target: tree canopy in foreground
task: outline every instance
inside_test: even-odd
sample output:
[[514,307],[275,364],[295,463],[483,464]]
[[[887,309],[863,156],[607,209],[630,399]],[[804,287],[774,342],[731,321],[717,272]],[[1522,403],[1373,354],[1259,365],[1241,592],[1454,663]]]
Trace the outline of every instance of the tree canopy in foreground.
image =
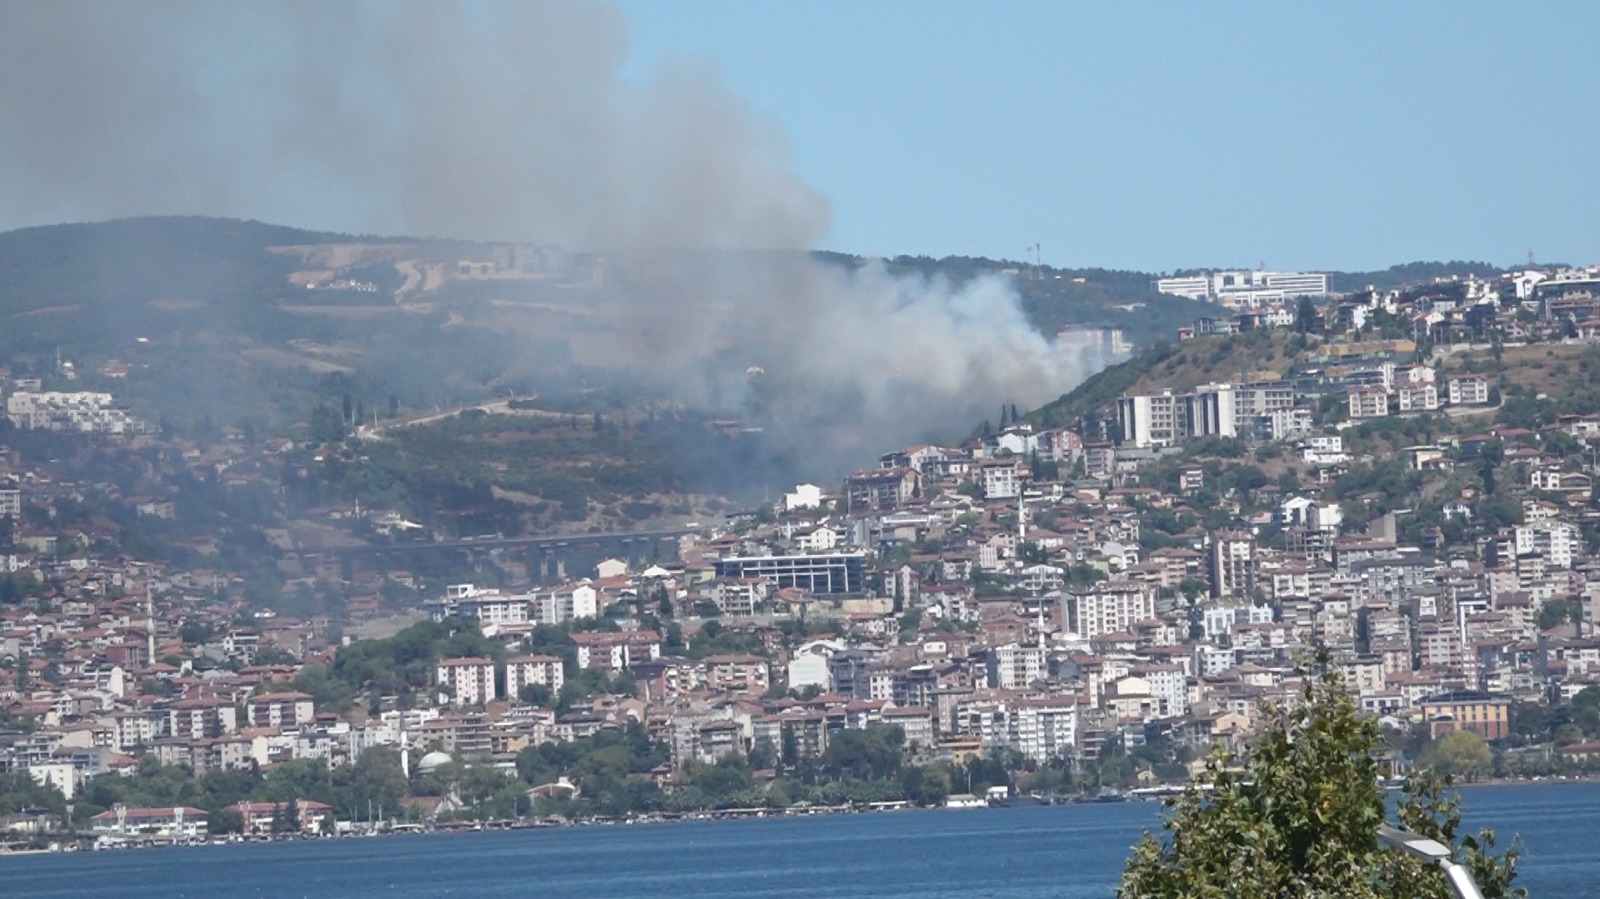
[[[1324,659],[1306,677],[1297,704],[1270,710],[1270,724],[1239,760],[1213,755],[1203,774],[1181,795],[1170,801],[1162,839],[1147,830],[1126,865],[1118,894],[1123,899],[1156,899],[1160,897],[1259,899],[1290,897],[1448,899],[1452,894],[1440,868],[1379,844],[1377,833],[1388,812],[1375,758],[1385,749],[1377,722],[1358,709]],[[1470,871],[1486,898],[1526,896],[1524,889],[1513,887],[1517,850],[1493,853],[1494,835],[1486,829],[1475,835],[1460,834],[1459,801],[1446,782],[1428,773],[1412,777],[1394,813],[1397,826],[1456,848],[1456,859]]]

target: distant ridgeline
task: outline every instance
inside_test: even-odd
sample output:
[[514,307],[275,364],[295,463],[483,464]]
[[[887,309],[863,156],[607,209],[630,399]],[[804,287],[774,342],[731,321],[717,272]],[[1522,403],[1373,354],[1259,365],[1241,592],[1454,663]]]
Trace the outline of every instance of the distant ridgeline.
[[1074,390],[1036,411],[1030,419],[1050,427],[1076,424],[1081,417],[1111,405],[1124,393],[1157,391],[1164,388],[1189,388],[1215,380],[1251,373],[1263,367],[1286,369],[1285,336],[1274,338],[1266,348],[1256,343],[1203,343],[1194,347],[1173,343],[1171,339],[1229,335],[1253,328],[1280,328],[1285,335],[1297,326],[1295,305],[1302,297],[1322,306],[1331,298],[1362,291],[1430,291],[1458,286],[1451,279],[1506,277],[1508,271],[1485,262],[1412,262],[1373,272],[1293,272],[1205,270],[1182,271],[1152,281],[1151,289],[1167,300],[1181,299],[1190,305],[1172,311],[1192,311],[1194,319],[1172,323],[1162,318],[1163,331],[1153,342],[1137,342],[1134,356],[1092,376]]
[[[112,394],[118,410],[162,433],[208,441],[229,434],[343,438],[354,427],[512,396],[538,396],[537,406],[587,420],[546,422],[539,444],[561,450],[561,459],[590,452],[596,439],[615,453],[600,470],[629,473],[649,489],[726,488],[702,470],[673,470],[661,456],[684,457],[662,441],[688,443],[695,458],[712,458],[692,403],[632,368],[643,354],[675,346],[654,330],[673,323],[636,321],[640,291],[669,305],[683,273],[717,268],[721,255],[675,251],[581,254],[540,245],[341,235],[222,218],[163,217],[31,228],[0,234],[0,376],[38,393]],[[1219,305],[1161,293],[1154,274],[1091,268],[1067,269],[999,259],[902,257],[881,261],[889,274],[964,282],[987,275],[1006,279],[1031,325],[1094,370],[1143,349],[1146,355],[1105,371],[1035,416],[1055,424],[1072,418],[1091,397],[1103,406],[1169,352],[1162,344],[1196,321],[1221,314]],[[776,434],[763,449],[759,429],[736,421],[725,449],[749,476],[739,489],[790,482],[794,459],[780,458],[786,441]],[[1326,276],[1329,290],[1444,272],[1492,270],[1476,263],[1404,265],[1383,273]],[[68,421],[74,413],[39,401],[15,414],[29,422]],[[396,441],[418,455],[477,459],[415,437]],[[584,498],[532,482],[551,503],[578,515]],[[868,264],[860,257],[818,252],[816,260],[850,269]],[[951,421],[951,434],[965,433],[973,422]],[[731,389],[708,375],[710,392]],[[505,436],[470,434],[488,444]],[[535,430],[521,420],[511,430]]]
[[[612,292],[638,288],[707,263],[705,254],[572,255],[551,247],[331,234],[245,221],[192,217],[159,217],[29,228],[0,235],[0,359],[13,376],[42,378],[44,390],[68,388],[54,379],[66,358],[82,377],[71,389],[109,390],[137,416],[183,434],[231,424],[268,434],[309,415],[316,404],[351,396],[368,410],[444,406],[507,393],[542,393],[605,384],[607,403],[630,397],[640,386],[594,374],[595,368],[631,361],[614,346],[623,323],[605,305]],[[1095,269],[1068,270],[986,259],[902,257],[885,262],[890,274],[947,278],[956,284],[983,274],[1009,276],[1028,318],[1043,335],[1067,334],[1067,348],[1102,364],[1175,333],[1178,327],[1204,313],[1205,305],[1157,293],[1149,274]],[[817,260],[853,268],[865,263],[858,257],[821,253]]]

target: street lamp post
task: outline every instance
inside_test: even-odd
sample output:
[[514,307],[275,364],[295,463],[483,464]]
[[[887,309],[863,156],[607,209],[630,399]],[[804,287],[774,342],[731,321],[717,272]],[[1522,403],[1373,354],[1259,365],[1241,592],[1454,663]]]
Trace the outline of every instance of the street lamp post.
[[1378,827],[1378,836],[1383,842],[1418,858],[1435,863],[1443,869],[1447,881],[1458,899],[1484,899],[1467,869],[1454,860],[1452,850],[1436,840],[1412,833],[1385,824]]

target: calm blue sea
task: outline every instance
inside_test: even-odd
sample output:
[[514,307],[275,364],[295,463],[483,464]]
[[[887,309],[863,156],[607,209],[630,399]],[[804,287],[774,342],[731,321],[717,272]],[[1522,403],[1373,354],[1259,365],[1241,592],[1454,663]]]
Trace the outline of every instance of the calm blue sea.
[[[9,897],[161,897],[530,897],[775,897],[1025,899],[1111,896],[1125,856],[1143,827],[1157,824],[1158,803],[1132,802],[1048,807],[885,813],[798,818],[595,827],[0,857],[0,896]],[[1518,833],[1524,849],[1521,881],[1535,897],[1589,896],[1600,882],[1600,783],[1473,787],[1462,791],[1469,824],[1494,827],[1502,837]]]

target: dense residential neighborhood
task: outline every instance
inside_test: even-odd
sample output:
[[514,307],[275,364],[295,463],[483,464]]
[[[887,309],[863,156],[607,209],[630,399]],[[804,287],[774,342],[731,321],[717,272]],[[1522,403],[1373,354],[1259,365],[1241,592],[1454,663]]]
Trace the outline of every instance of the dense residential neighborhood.
[[[470,580],[400,562],[403,552],[357,556],[309,550],[286,527],[248,527],[248,508],[343,451],[330,439],[257,438],[229,428],[205,442],[168,437],[119,411],[110,394],[44,392],[69,369],[24,377],[0,368],[10,422],[0,454],[0,766],[18,800],[0,830],[76,827],[107,837],[328,831],[387,822],[538,815],[657,813],[850,802],[962,803],[969,794],[1095,796],[1180,781],[1214,748],[1242,746],[1274,704],[1290,703],[1319,656],[1386,729],[1393,775],[1422,763],[1473,778],[1590,771],[1600,753],[1600,514],[1594,482],[1600,425],[1600,270],[1532,270],[1328,296],[1322,277],[1185,278],[1162,287],[1219,304],[1161,358],[1205,360],[1206,382],[1167,385],[1159,362],[1111,400],[1056,423],[1009,408],[966,440],[898,447],[832,485],[798,484],[776,501],[673,536],[673,552],[606,558],[582,572],[483,549]],[[428,546],[400,510],[333,502],[313,511],[321,531]],[[248,532],[282,578],[266,587],[227,550]],[[67,457],[68,440],[92,440],[119,473],[97,479]],[[1234,351],[1253,367],[1230,371]]]

